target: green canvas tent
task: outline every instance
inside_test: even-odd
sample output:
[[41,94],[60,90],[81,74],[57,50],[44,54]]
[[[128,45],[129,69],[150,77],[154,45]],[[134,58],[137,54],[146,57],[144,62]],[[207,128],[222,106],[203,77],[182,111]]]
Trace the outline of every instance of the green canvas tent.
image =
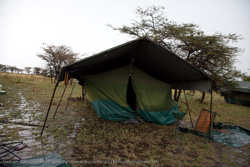
[[171,88],[180,89],[199,90],[205,92],[211,92],[211,79],[201,71],[179,57],[172,52],[161,46],[146,38],[139,38],[134,40],[81,60],[75,63],[62,68],[58,82],[65,80],[65,73],[68,72],[70,76],[66,79],[76,78],[80,84],[85,86],[89,100],[99,117],[110,120],[123,121],[131,118],[135,118],[137,114],[146,121],[161,124],[170,124],[175,122],[172,111],[177,110],[177,103],[171,99]]
[[59,77],[58,82],[64,81],[65,79],[76,78],[81,86],[83,84],[87,91],[88,98],[99,117],[110,120],[122,121],[134,118],[138,115],[147,122],[153,122],[159,124],[170,124],[175,122],[173,111],[177,110],[177,103],[171,99],[171,89],[192,90],[198,90],[204,92],[211,92],[211,79],[204,73],[176,55],[174,53],[146,38],[140,38],[115,47],[89,57],[62,68],[61,73]]

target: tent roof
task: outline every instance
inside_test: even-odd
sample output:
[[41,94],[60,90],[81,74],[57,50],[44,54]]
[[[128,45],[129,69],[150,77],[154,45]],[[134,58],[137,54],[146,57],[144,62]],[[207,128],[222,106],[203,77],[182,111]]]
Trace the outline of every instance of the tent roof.
[[129,64],[133,61],[133,64],[141,69],[155,78],[173,85],[173,88],[198,90],[207,92],[211,92],[211,79],[204,73],[172,52],[148,39],[149,38],[140,38],[126,43],[107,50],[86,58],[69,65],[62,68],[58,81],[63,81],[65,72],[71,72],[70,77],[84,76],[96,74],[102,72],[109,70],[114,69],[123,65]]
[[219,90],[220,93],[231,91],[235,92],[250,93],[250,81],[237,81],[235,82],[236,84],[235,88],[232,88],[224,87]]
[[250,81],[237,81],[239,82],[235,82],[239,85],[237,86],[235,91],[243,92],[246,93],[250,93]]

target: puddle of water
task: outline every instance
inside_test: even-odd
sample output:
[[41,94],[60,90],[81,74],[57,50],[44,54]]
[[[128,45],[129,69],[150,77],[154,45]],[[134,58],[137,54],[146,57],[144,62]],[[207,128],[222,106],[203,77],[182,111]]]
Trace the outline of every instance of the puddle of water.
[[81,122],[77,122],[76,124],[75,122],[74,130],[71,136],[73,138],[75,138],[78,132],[77,131],[78,127],[79,129],[80,123]]
[[34,118],[38,116],[39,114],[38,112],[34,112],[39,110],[40,105],[39,103],[31,102],[31,104],[27,102],[25,98],[22,94],[23,93],[19,92],[18,95],[19,96],[21,100],[21,104],[18,106],[16,110],[23,112],[20,114],[21,118],[16,119],[12,119],[13,122],[17,122],[30,123],[36,124],[39,122],[34,119]]
[[191,123],[192,122],[188,122],[181,120],[180,119],[179,126],[185,128],[190,128],[188,129],[193,128],[194,128],[196,122],[193,122],[193,127]]

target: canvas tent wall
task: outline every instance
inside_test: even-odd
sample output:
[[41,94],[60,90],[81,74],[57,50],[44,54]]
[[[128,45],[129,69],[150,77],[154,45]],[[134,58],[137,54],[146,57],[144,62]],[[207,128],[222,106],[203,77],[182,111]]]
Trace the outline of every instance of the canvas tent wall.
[[136,107],[138,107],[139,113],[140,116],[147,121],[162,124],[169,124],[175,122],[172,112],[177,109],[177,106],[171,98],[171,88],[190,90],[199,90],[205,92],[211,92],[211,81],[209,77],[201,71],[179,57],[170,51],[163,47],[146,38],[141,38],[118,46],[79,61],[63,68],[59,77],[58,82],[63,81],[66,73],[70,73],[68,79],[72,78],[76,78],[80,84],[85,86],[92,105],[99,116],[111,120],[125,120],[136,116]]
[[[147,74],[138,68],[134,66],[129,71],[130,65],[126,65],[119,68],[109,71],[101,73],[94,75],[83,77],[83,81],[85,86],[88,93],[88,97],[94,109],[97,113],[99,117],[110,120],[123,121],[137,117],[136,108],[136,104],[138,104],[138,113],[145,121],[152,122],[159,124],[170,124],[175,122],[172,112],[177,109],[177,105],[171,98],[171,85],[156,79]],[[129,80],[129,74],[132,77]]]

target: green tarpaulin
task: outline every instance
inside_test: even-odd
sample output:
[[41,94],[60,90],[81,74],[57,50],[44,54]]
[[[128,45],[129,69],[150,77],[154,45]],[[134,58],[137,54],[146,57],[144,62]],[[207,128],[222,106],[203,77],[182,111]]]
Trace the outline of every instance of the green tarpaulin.
[[[231,125],[225,125],[218,129],[213,129],[211,132],[211,140],[226,145],[234,147],[240,147],[250,143],[250,130],[248,129],[243,128],[239,126]],[[193,133],[200,136],[207,137],[208,137],[206,134],[198,132],[194,130],[192,130],[185,128],[181,128],[180,126],[180,130],[183,132],[186,132]]]
[[229,146],[236,147],[240,147],[245,145],[249,143],[250,143],[250,130],[243,128],[239,126],[231,125],[227,125],[223,126],[223,129],[231,133],[224,133],[217,130],[213,130],[211,134],[211,139],[216,142],[222,143]]
[[[11,167],[72,167],[72,165],[67,162],[68,161],[64,160],[65,159],[58,154],[52,153],[50,154],[48,154],[40,156],[34,157],[27,159],[21,160],[20,162],[11,164],[6,164],[6,166],[9,165]],[[1,163],[0,165],[1,167]]]

